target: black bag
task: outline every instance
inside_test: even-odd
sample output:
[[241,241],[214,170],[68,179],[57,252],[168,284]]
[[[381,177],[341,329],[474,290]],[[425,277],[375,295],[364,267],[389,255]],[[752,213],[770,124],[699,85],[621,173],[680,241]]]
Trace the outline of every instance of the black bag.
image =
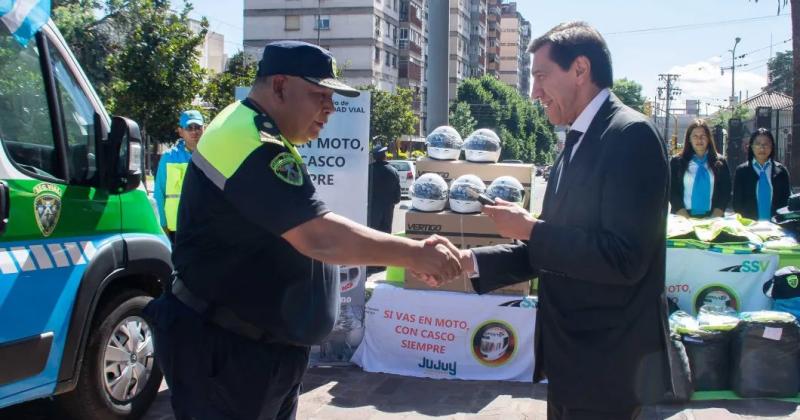
[[731,352],[731,388],[741,397],[796,397],[800,388],[800,329],[796,322],[774,322],[750,321],[743,319],[733,333]]
[[704,331],[681,335],[681,339],[687,354],[691,371],[692,380],[695,390],[700,391],[725,390],[730,389],[730,347],[731,335],[729,331],[711,332]]
[[681,403],[689,401],[695,389],[692,382],[692,376],[690,370],[690,365],[684,345],[681,341],[679,335],[673,334],[670,337],[667,349],[668,364],[670,379],[670,388],[664,398],[664,402]]

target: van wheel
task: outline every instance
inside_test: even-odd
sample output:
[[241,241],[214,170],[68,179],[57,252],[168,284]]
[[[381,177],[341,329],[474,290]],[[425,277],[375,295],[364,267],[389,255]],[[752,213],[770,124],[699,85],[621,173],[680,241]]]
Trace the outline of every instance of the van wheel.
[[139,291],[128,291],[104,305],[93,325],[83,360],[76,389],[58,398],[64,407],[75,419],[135,419],[142,416],[156,397],[163,376],[155,361],[152,328],[141,315],[142,309],[153,299]]

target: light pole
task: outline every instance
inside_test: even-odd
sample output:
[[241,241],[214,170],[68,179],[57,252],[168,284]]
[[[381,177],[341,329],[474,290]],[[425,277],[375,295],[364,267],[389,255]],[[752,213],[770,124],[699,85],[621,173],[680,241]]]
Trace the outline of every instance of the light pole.
[[732,110],[735,106],[736,101],[735,90],[735,66],[736,68],[735,59],[736,59],[735,52],[736,47],[741,40],[741,37],[736,37],[734,46],[732,50],[728,50],[731,52],[732,56],[731,75],[732,73],[730,104]]

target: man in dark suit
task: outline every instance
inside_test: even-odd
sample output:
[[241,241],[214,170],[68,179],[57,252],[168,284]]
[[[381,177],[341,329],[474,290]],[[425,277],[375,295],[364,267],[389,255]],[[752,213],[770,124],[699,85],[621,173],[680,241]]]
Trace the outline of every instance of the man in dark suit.
[[548,379],[548,419],[616,419],[637,418],[641,405],[663,399],[670,385],[666,348],[668,337],[664,291],[669,174],[666,150],[653,125],[644,116],[621,103],[609,90],[613,80],[609,51],[599,32],[582,22],[560,24],[533,42],[528,51],[534,54],[532,73],[534,80],[532,97],[541,102],[552,124],[570,126],[564,151],[553,167],[544,198],[542,215],[537,219],[522,208],[500,200],[484,208],[503,236],[523,241],[516,244],[477,248],[461,252],[462,267],[472,273],[474,290],[480,293],[539,276],[539,306],[536,322],[536,380]]

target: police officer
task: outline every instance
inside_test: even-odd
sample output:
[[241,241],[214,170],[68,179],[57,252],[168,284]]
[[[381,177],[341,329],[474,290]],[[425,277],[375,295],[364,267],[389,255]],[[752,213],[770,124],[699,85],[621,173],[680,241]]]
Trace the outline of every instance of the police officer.
[[437,245],[395,237],[364,227],[329,211],[317,195],[296,146],[316,138],[334,110],[333,92],[352,97],[360,93],[335,78],[335,60],[327,50],[304,42],[282,41],[266,45],[253,87],[247,99],[227,106],[209,125],[186,172],[178,218],[177,245],[173,257],[176,272],[170,290],[147,306],[145,314],[154,326],[156,357],[169,385],[176,418],[205,419],[292,419],[295,415],[301,381],[307,365],[310,346],[322,341],[333,328],[339,307],[339,277],[334,264],[396,265],[443,278],[456,275],[461,270],[452,244]]
[[204,118],[198,110],[187,110],[181,113],[177,130],[180,139],[166,152],[160,158],[155,180],[154,195],[157,205],[161,226],[174,244],[174,235],[177,228],[177,215],[184,176],[193,151],[195,150],[204,130]]
[[369,226],[374,229],[387,233],[391,233],[394,206],[400,201],[401,193],[399,176],[397,172],[386,160],[386,154],[387,148],[384,146],[376,146],[373,151],[373,162],[370,169],[370,177]]

